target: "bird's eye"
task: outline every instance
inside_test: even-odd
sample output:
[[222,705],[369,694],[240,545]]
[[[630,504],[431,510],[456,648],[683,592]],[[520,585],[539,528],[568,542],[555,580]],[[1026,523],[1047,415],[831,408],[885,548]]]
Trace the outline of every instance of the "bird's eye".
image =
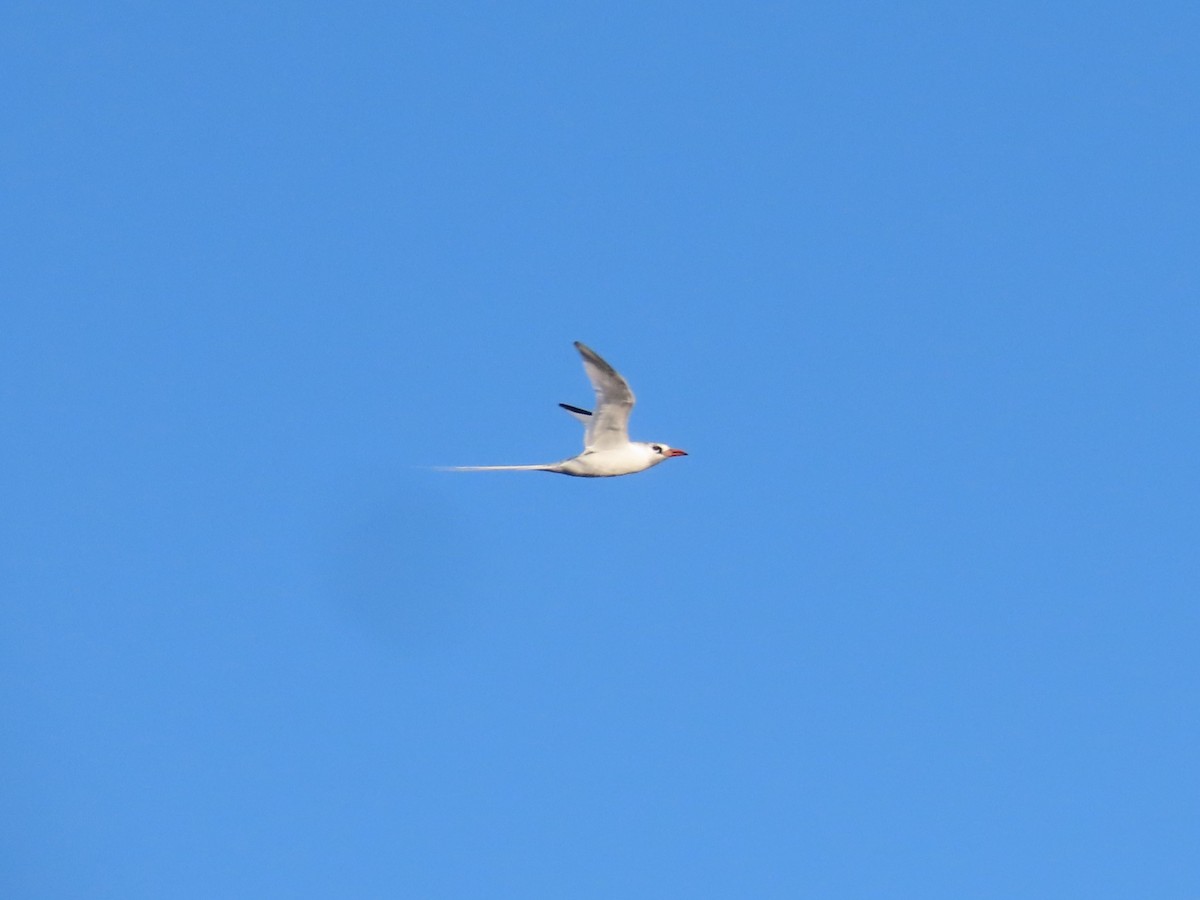
[[656,452],[661,453],[662,451],[662,447],[658,445],[653,445],[652,449]]

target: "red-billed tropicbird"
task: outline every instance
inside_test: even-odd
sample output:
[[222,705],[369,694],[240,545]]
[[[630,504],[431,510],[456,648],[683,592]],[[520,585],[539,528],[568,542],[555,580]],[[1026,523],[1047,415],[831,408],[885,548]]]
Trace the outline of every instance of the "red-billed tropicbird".
[[660,463],[669,458],[688,455],[685,451],[660,443],[630,441],[627,428],[629,416],[636,399],[624,378],[596,353],[579,341],[573,344],[581,355],[585,371],[596,393],[596,408],[594,413],[568,404],[558,404],[585,425],[584,451],[577,456],[554,463],[533,465],[452,467],[454,471],[544,471],[584,477],[608,477],[637,473]]

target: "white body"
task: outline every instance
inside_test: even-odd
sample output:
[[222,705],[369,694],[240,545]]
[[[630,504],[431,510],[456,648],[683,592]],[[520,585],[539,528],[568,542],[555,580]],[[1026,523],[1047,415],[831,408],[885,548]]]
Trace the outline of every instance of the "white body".
[[628,419],[636,399],[625,380],[595,352],[578,341],[575,346],[582,356],[585,370],[595,390],[597,401],[595,413],[565,404],[559,404],[585,425],[584,451],[579,455],[556,463],[514,466],[486,466],[454,467],[455,471],[543,471],[583,477],[612,477],[640,472],[673,457],[686,456],[686,452],[661,443],[630,441],[628,435]]

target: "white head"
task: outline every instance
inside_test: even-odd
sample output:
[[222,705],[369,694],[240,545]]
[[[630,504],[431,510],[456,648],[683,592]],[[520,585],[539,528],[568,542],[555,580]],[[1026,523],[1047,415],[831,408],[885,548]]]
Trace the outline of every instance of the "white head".
[[685,451],[680,449],[674,448],[662,443],[657,443],[645,442],[644,445],[650,452],[652,461],[651,465],[657,464],[669,458],[689,455]]

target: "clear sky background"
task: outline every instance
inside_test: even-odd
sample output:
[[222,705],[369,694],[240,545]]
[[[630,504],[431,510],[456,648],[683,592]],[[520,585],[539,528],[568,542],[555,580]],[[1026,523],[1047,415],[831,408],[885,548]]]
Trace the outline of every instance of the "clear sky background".
[[[1198,390],[1200,386],[1200,9],[1193,3],[16,4],[0,21],[2,129],[0,679],[3,704],[0,894],[7,898],[1200,897]],[[636,477],[594,481],[533,473],[443,474],[431,465],[549,462],[578,452],[580,427],[555,404],[592,402],[572,340],[588,342],[628,377],[639,397],[632,432],[691,452]]]

